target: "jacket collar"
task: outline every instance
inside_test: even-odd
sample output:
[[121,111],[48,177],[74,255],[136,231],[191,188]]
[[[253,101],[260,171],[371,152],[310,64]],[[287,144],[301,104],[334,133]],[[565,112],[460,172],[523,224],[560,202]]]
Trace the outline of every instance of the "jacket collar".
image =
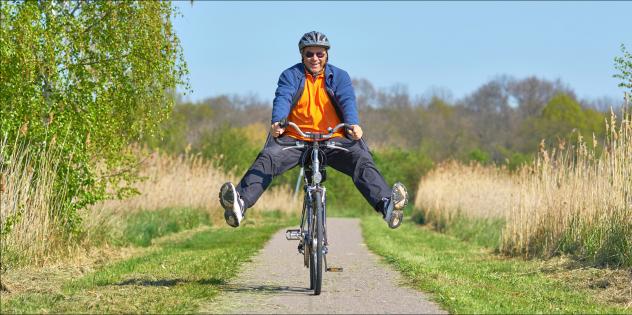
[[328,62],[325,66],[325,75],[326,79],[330,80],[333,76],[333,72],[331,67]]

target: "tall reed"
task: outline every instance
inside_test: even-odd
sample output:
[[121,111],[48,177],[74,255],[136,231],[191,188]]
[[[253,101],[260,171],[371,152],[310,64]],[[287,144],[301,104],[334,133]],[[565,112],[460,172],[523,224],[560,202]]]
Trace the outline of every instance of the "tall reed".
[[[121,200],[110,200],[99,203],[91,208],[85,220],[88,231],[97,229],[103,224],[115,226],[129,213],[144,210],[154,210],[168,208],[190,208],[205,209],[209,211],[213,222],[223,224],[223,210],[219,202],[219,191],[222,184],[228,181],[237,184],[238,178],[231,174],[226,174],[214,167],[212,161],[207,160],[198,155],[186,154],[176,156],[158,152],[150,153],[139,149],[138,154],[146,157],[140,166],[139,175],[145,179],[135,185],[139,194],[133,197]],[[261,211],[278,210],[286,213],[298,211],[288,187],[280,187],[265,192],[252,209],[247,210],[250,213]]]
[[[65,234],[61,226],[62,218],[55,217],[62,212],[63,201],[68,193],[64,186],[54,187],[60,161],[63,157],[54,145],[47,145],[43,148],[4,138],[0,140],[0,164],[2,171],[0,179],[0,268],[4,270],[23,265],[39,264],[73,252],[78,245],[93,246],[90,242],[103,233],[120,233],[127,215],[134,212],[183,207],[207,210],[216,224],[223,224],[223,210],[219,204],[218,193],[222,184],[227,181],[237,182],[235,176],[225,174],[214,167],[212,163],[196,155],[175,156],[157,152],[149,153],[138,149],[138,154],[148,157],[139,165],[139,175],[145,179],[134,185],[140,194],[127,199],[103,201],[81,212],[82,220],[82,239],[72,239]],[[286,213],[299,211],[289,188],[281,187],[266,192],[249,213],[254,215],[259,211],[279,210]]]
[[41,263],[57,254],[61,254],[66,247],[62,230],[59,226],[58,218],[54,215],[63,212],[61,208],[67,192],[63,186],[56,189],[55,185],[61,153],[55,149],[54,143],[41,146],[25,143],[19,139],[12,141],[6,138],[0,140],[0,165],[2,172],[0,176],[0,269],[6,270],[15,266],[25,264]]
[[459,215],[463,215],[474,218],[504,218],[509,212],[509,207],[513,203],[512,199],[518,195],[520,188],[506,170],[501,168],[483,166],[477,163],[466,165],[456,161],[448,161],[440,164],[426,175],[420,182],[415,201],[415,207],[424,212],[424,217],[449,222]]
[[589,149],[580,137],[576,147],[566,148],[562,145],[558,150],[547,150],[543,145],[534,164],[521,170],[521,198],[531,202],[518,202],[512,206],[508,223],[503,232],[502,250],[507,253],[529,256],[540,255],[548,256],[563,252],[571,253],[599,264],[632,265],[632,130],[630,113],[624,110],[621,121],[617,122],[614,112],[607,123],[608,137],[602,151],[595,146]]
[[592,147],[588,147],[580,136],[577,145],[571,146],[561,143],[554,149],[547,148],[543,143],[536,159],[532,164],[524,166],[513,174],[496,167],[466,166],[456,163],[444,164],[421,179],[415,203],[416,207],[422,209],[430,220],[442,220],[442,224],[450,224],[450,220],[458,214],[473,218],[503,218],[506,223],[503,229],[500,248],[504,253],[529,257],[538,256],[546,257],[561,253],[570,253],[599,265],[623,265],[632,266],[632,129],[630,112],[623,110],[621,121],[612,113],[607,125],[608,133],[605,145],[599,147],[595,138]]

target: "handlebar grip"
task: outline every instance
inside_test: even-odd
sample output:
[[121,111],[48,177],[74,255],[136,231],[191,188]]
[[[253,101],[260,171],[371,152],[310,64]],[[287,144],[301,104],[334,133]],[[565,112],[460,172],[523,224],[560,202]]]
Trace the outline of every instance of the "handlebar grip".
[[286,128],[288,125],[288,120],[286,116],[285,118],[284,118],[278,122],[280,127],[282,128]]

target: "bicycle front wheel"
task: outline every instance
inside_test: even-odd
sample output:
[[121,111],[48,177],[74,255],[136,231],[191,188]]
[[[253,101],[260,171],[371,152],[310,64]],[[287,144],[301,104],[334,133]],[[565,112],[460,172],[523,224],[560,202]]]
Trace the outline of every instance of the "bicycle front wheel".
[[310,285],[309,289],[313,290],[315,289],[316,277],[316,261],[314,253],[315,249],[312,249],[309,256],[309,260],[310,278]]
[[324,234],[324,212],[321,195],[321,192],[316,191],[314,195],[315,225],[315,231],[314,235],[316,238],[316,244],[314,252],[312,255],[315,261],[314,284],[314,294],[319,295],[321,291],[322,284],[323,266],[323,256]]

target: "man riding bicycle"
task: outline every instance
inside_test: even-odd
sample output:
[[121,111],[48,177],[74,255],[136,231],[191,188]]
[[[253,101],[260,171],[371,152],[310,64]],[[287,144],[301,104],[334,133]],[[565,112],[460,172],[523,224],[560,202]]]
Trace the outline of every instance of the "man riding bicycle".
[[227,223],[233,227],[238,227],[245,216],[246,209],[251,208],[271,183],[272,178],[298,165],[302,153],[300,149],[283,150],[282,142],[308,141],[294,130],[285,128],[280,122],[286,120],[294,123],[306,132],[327,133],[327,128],[335,126],[342,122],[350,125],[345,134],[341,131],[335,134],[336,140],[349,151],[335,150],[325,151],[327,165],[351,177],[355,185],[372,207],[381,214],[390,228],[396,228],[401,224],[404,208],[408,201],[408,196],[405,186],[399,182],[390,187],[377,169],[367,146],[362,138],[363,132],[360,126],[354,90],[348,72],[327,63],[330,44],[327,37],[319,32],[314,31],[303,34],[298,45],[303,61],[283,71],[279,79],[273,102],[271,126],[265,146],[237,186],[227,181],[221,188],[219,195],[220,202],[225,211],[224,215]]

